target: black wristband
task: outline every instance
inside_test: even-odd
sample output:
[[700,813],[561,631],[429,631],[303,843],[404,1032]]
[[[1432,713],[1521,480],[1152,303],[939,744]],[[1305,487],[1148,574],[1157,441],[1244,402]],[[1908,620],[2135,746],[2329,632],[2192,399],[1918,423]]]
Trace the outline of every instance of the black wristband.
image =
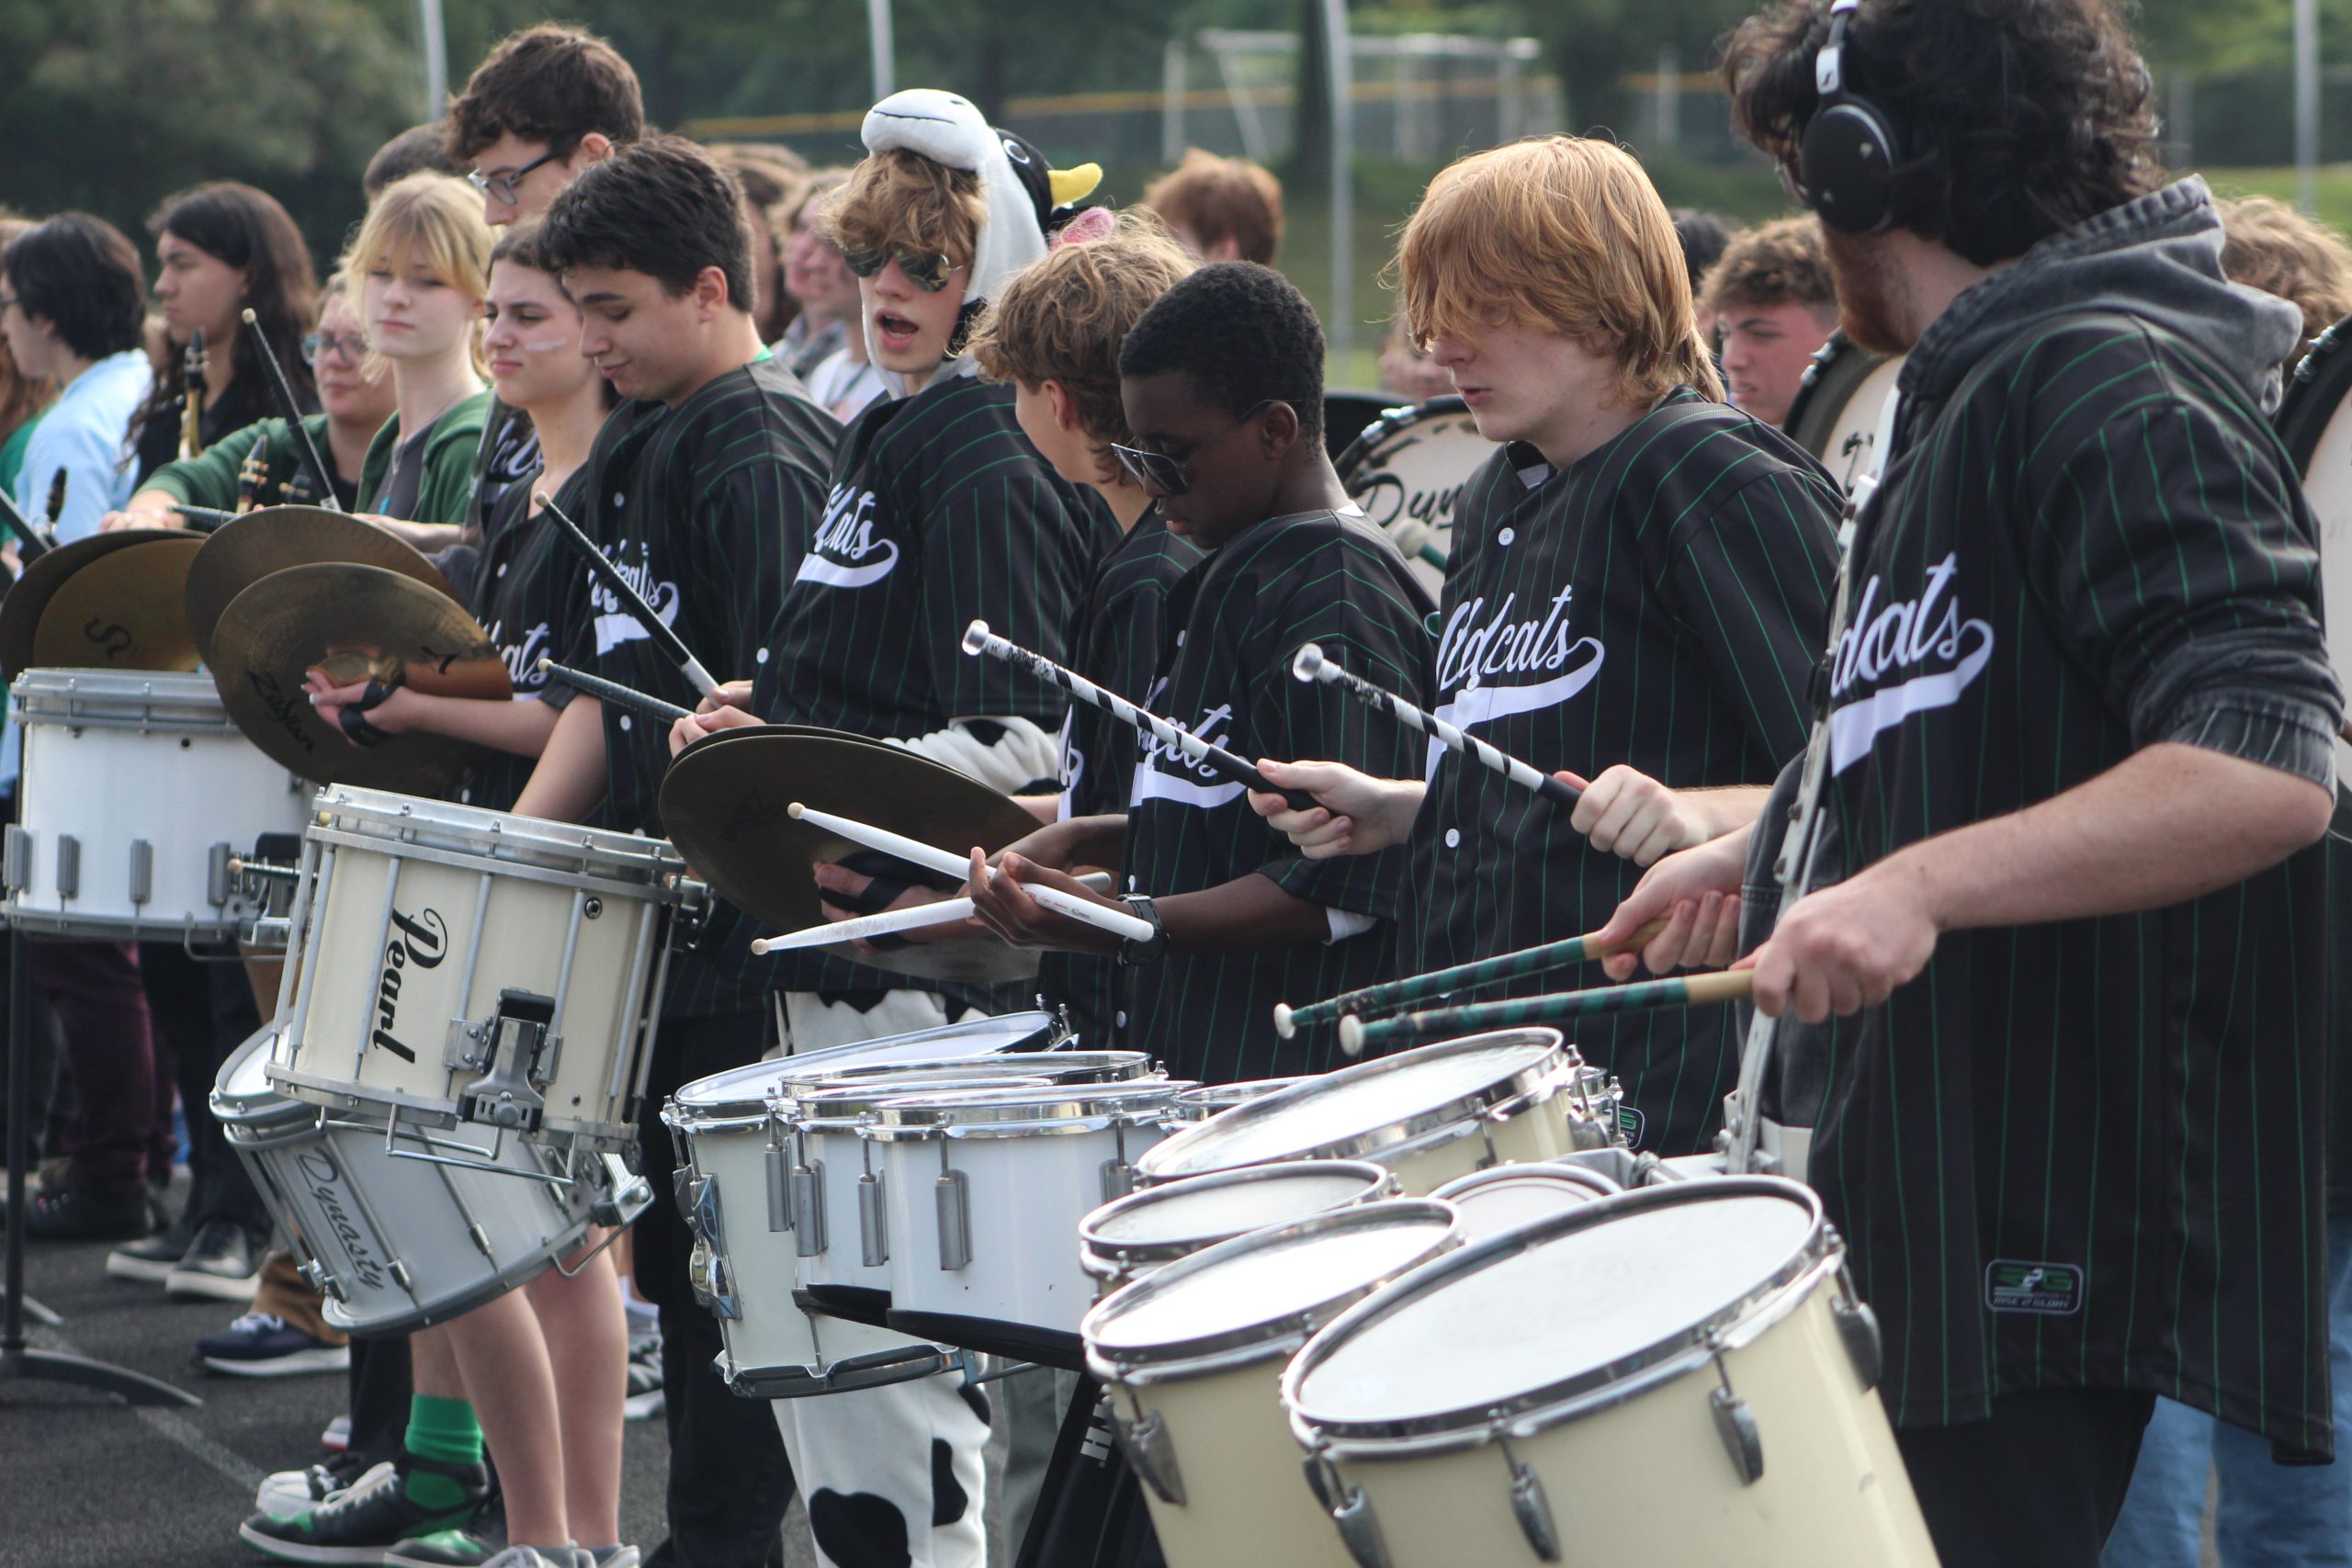
[[1133,967],[1159,961],[1168,950],[1170,942],[1166,928],[1152,898],[1140,895],[1127,895],[1121,899],[1128,909],[1151,926],[1153,934],[1148,940],[1140,942],[1124,938],[1119,946],[1118,962],[1123,966]]

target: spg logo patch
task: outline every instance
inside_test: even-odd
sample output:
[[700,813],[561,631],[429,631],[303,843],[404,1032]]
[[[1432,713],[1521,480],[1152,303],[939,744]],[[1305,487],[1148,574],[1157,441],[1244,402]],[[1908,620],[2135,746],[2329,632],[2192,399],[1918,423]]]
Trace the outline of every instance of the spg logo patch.
[[2085,1288],[2084,1269],[2069,1264],[1995,1259],[1986,1267],[1985,1304],[1989,1311],[2072,1316],[2081,1310]]

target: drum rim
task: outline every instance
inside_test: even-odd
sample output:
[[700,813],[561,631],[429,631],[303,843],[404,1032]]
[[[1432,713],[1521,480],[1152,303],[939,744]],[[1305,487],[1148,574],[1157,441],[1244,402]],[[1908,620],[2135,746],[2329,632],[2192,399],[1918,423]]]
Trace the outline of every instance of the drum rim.
[[[879,1083],[822,1083],[808,1088],[802,1094],[771,1096],[766,1111],[780,1122],[804,1132],[854,1132],[884,1105],[900,1100],[956,1092],[959,1086],[953,1075],[940,1074],[932,1089],[882,1088]],[[1066,1082],[1045,1074],[995,1075],[977,1071],[963,1085],[972,1089],[1056,1088]],[[1111,1081],[1114,1083],[1154,1082],[1148,1077]]]
[[2271,423],[2299,476],[2305,476],[2328,425],[2352,392],[2352,352],[2346,352],[2346,338],[2352,336],[2352,316],[2331,324],[2312,339],[2310,347],[2287,382],[2284,395]]
[[[1001,1052],[960,1057],[920,1058],[840,1067],[834,1070],[786,1074],[781,1083],[827,1087],[853,1086],[910,1067],[935,1069],[968,1065],[1011,1064],[1035,1077],[1058,1077],[1070,1074],[1139,1067],[1131,1078],[1147,1077],[1152,1068],[1148,1054],[1136,1051],[1084,1051],[1058,1050],[1050,1052]],[[792,1097],[774,1094],[771,1099]],[[1129,1081],[1116,1078],[1102,1081]]]
[[[650,878],[684,873],[685,863],[670,840],[550,819],[491,811],[483,807],[338,783],[320,790],[312,804],[312,822],[318,830],[407,847],[413,843],[402,835],[418,828],[433,828],[452,833],[492,836],[495,822],[494,840],[575,859],[584,856],[645,872]],[[500,857],[477,852],[484,859],[495,861]]]
[[1566,1185],[1586,1188],[1599,1197],[1611,1196],[1628,1190],[1607,1176],[1588,1168],[1546,1161],[1503,1165],[1472,1172],[1441,1185],[1429,1195],[1450,1201],[1486,1188],[1532,1179],[1537,1184]]
[[1351,496],[1353,473],[1386,443],[1387,439],[1430,419],[1470,413],[1466,400],[1458,394],[1446,394],[1421,403],[1404,402],[1385,407],[1359,431],[1333,462],[1334,471]]
[[[1437,1132],[1525,1097],[1558,1066],[1585,1065],[1581,1056],[1558,1030],[1545,1025],[1485,1032],[1352,1065],[1228,1109],[1169,1137],[1137,1160],[1137,1178],[1153,1184],[1249,1164],[1321,1157],[1374,1158]],[[1170,1170],[1171,1165],[1193,1150],[1212,1144],[1208,1131],[1225,1122],[1226,1133],[1285,1112],[1338,1083],[1351,1083],[1396,1070],[1405,1063],[1439,1059],[1440,1054],[1464,1054],[1515,1040],[1547,1039],[1551,1048],[1544,1056],[1476,1089],[1394,1122],[1322,1139],[1262,1159],[1235,1162],[1195,1169]]]
[[[780,1065],[818,1063],[830,1058],[845,1056],[886,1044],[938,1038],[959,1038],[986,1032],[986,1026],[1019,1020],[1037,1019],[1036,1030],[1023,1039],[1033,1038],[1036,1034],[1053,1035],[1058,1021],[1054,1014],[1035,1010],[965,1020],[903,1033],[877,1036],[870,1039],[775,1058]],[[980,1055],[1031,1054],[1011,1049],[997,1053],[975,1053]],[[1058,1049],[1058,1043],[1042,1049]]]
[[[1405,1447],[1425,1450],[1481,1445],[1501,1431],[1523,1438],[1628,1400],[1704,1363],[1717,1337],[1736,1325],[1768,1326],[1804,1280],[1842,1261],[1843,1247],[1812,1189],[1780,1176],[1739,1176],[1628,1190],[1550,1215],[1458,1248],[1399,1279],[1329,1324],[1292,1361],[1282,1378],[1281,1399],[1295,1437],[1311,1450]],[[1357,1334],[1424,1300],[1453,1281],[1571,1234],[1650,1211],[1741,1196],[1768,1196],[1799,1203],[1811,1217],[1807,1235],[1791,1257],[1713,1314],[1671,1332],[1611,1363],[1539,1384],[1498,1400],[1402,1416],[1347,1418],[1316,1415],[1303,1395],[1306,1381]]]
[[941,1092],[895,1097],[876,1107],[872,1118],[858,1128],[859,1134],[885,1142],[944,1137],[960,1139],[1094,1130],[1111,1126],[1157,1123],[1188,1081],[1148,1077],[1106,1084],[1045,1085],[1043,1089],[1008,1088]]
[[[1235,1370],[1302,1345],[1381,1288],[1462,1248],[1465,1236],[1460,1216],[1452,1205],[1425,1196],[1381,1199],[1250,1231],[1191,1253],[1122,1286],[1090,1307],[1079,1325],[1091,1371],[1104,1380],[1131,1384],[1190,1380]],[[1421,1256],[1372,1281],[1346,1286],[1304,1309],[1274,1314],[1240,1326],[1183,1339],[1105,1348],[1096,1338],[1102,1327],[1202,1274],[1272,1246],[1346,1230],[1439,1222],[1431,1246]]]
[[[1841,329],[1835,329],[1809,363],[1781,428],[1788,437],[1825,464],[1828,460],[1802,433],[1825,389],[1834,387],[1842,396],[1827,416],[1826,426],[1834,428],[1837,416],[1877,367],[1893,356],[1867,350],[1856,344]],[[1831,430],[1826,427],[1814,434],[1825,443]]]
[[[218,723],[208,722],[199,728],[222,729],[240,735],[210,675],[205,671],[129,671],[65,667],[36,667],[21,672],[8,690],[17,706],[20,723],[68,724],[73,720],[55,705],[62,698],[70,703],[102,702],[135,706],[142,701],[196,702],[218,716]],[[146,691],[161,682],[164,691]]]
[[1251,1085],[1271,1083],[1277,1087],[1259,1089],[1257,1093],[1231,1100],[1225,1108],[1229,1109],[1293,1087],[1317,1075],[1293,1075],[1266,1079],[1239,1080],[1219,1084],[1203,1083],[1182,1092],[1178,1098],[1181,1104],[1196,1105],[1216,1103],[1216,1097],[1233,1089]]
[[1135,1264],[1172,1261],[1243,1233],[1147,1241],[1120,1241],[1102,1235],[1098,1224],[1167,1201],[1171,1194],[1185,1196],[1201,1191],[1298,1178],[1302,1172],[1359,1176],[1370,1181],[1361,1193],[1318,1213],[1334,1212],[1397,1195],[1396,1173],[1373,1162],[1359,1160],[1295,1160],[1216,1171],[1133,1191],[1099,1207],[1081,1219],[1079,1229],[1080,1247],[1087,1258],[1120,1269]]

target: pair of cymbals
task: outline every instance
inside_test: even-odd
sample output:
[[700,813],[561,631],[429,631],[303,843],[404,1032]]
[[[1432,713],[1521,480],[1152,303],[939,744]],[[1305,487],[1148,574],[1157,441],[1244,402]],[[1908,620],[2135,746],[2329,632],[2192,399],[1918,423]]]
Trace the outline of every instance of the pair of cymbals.
[[[793,803],[853,819],[962,855],[977,845],[992,853],[1037,829],[1037,820],[1008,796],[952,768],[906,750],[849,733],[795,726],[766,726],[721,731],[683,750],[664,774],[660,798],[662,826],[674,845],[716,892],[779,932],[807,929],[825,920],[812,873],[815,864],[862,852],[860,847],[787,814]],[[873,949],[841,942],[808,950],[901,975],[979,984],[1031,978],[1037,971],[1037,953],[988,938]],[[944,887],[945,879],[911,866],[893,871],[908,882]]]
[[100,534],[48,551],[30,562],[0,603],[0,678],[9,682],[33,668],[97,668],[139,671],[194,671],[199,662],[181,606],[188,569],[201,540],[177,529],[139,529]]

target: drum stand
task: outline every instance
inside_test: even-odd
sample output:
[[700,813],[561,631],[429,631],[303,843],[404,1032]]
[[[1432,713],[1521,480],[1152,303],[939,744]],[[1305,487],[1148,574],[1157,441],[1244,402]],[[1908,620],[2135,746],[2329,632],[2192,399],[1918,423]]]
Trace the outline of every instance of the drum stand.
[[8,931],[7,1024],[6,1228],[5,1241],[6,1296],[0,1296],[0,1381],[62,1382],[119,1394],[130,1404],[201,1404],[203,1401],[167,1382],[83,1356],[32,1348],[28,1344],[24,1322],[28,1314],[43,1325],[57,1325],[59,1317],[25,1296],[24,1262],[27,1168],[29,1161],[29,1077],[30,987],[27,942],[19,931]]

